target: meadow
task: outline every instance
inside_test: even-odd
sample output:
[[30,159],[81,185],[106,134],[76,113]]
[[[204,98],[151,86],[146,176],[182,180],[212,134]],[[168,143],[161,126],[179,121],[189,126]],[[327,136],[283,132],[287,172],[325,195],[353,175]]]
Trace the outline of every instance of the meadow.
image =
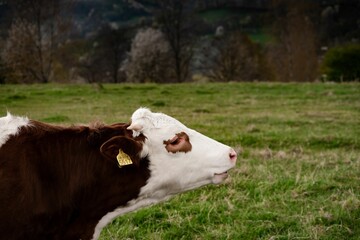
[[25,115],[30,118],[56,124],[68,124],[87,123],[98,120],[108,123],[128,122],[133,111],[142,106],[174,116],[186,125],[206,135],[231,146],[241,153],[236,166],[230,173],[231,177],[222,185],[205,187],[179,195],[169,201],[128,214],[118,218],[102,232],[101,239],[265,239],[269,240],[292,239],[360,239],[360,84],[302,83],[224,83],[202,84],[188,83],[159,85],[155,84],[55,85],[0,85],[0,116],[8,111],[17,115]]

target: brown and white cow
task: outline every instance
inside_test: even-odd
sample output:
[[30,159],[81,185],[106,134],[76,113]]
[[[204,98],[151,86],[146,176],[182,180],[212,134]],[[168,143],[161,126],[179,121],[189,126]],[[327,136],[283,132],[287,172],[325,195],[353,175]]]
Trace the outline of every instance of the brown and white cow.
[[[212,183],[217,184],[227,178],[227,171],[234,167],[237,157],[234,150],[187,127],[175,119],[162,113],[154,113],[147,109],[141,108],[133,113],[131,125],[123,123],[110,125],[76,126],[68,127],[54,126],[20,117],[8,115],[0,119],[0,239],[97,239],[103,227],[118,216],[145,206],[163,201],[178,193]],[[122,163],[125,159],[129,163]]]

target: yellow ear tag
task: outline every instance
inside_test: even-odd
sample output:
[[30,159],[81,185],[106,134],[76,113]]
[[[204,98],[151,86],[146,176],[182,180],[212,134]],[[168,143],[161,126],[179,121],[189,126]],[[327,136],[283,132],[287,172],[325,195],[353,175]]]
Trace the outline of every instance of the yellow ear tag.
[[117,155],[117,159],[119,166],[120,167],[133,164],[133,163],[129,156],[120,149],[119,150],[119,154]]

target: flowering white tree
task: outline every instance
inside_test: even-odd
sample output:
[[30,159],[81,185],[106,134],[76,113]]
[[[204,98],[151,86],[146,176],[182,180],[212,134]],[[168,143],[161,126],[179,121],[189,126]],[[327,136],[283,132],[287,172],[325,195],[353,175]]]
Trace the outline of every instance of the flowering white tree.
[[127,61],[124,66],[124,68],[128,81],[133,82],[167,82],[173,78],[173,72],[171,69],[171,59],[169,55],[169,45],[161,31],[153,28],[140,29],[132,41],[130,53],[129,52]]

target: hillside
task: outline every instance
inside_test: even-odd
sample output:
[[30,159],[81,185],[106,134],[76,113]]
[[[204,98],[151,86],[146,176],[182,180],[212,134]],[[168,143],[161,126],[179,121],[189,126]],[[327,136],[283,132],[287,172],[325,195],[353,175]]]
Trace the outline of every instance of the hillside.
[[[147,0],[140,1],[130,0],[107,0],[103,1],[99,0],[66,0],[61,3],[66,4],[71,3],[71,10],[64,15],[72,18],[72,22],[77,36],[87,36],[92,35],[101,28],[104,24],[108,24],[114,28],[126,25],[140,25],[145,22],[151,22],[154,14],[158,9],[159,5],[155,1]],[[208,0],[198,0],[196,1],[190,1],[187,8],[194,11],[208,24],[212,26],[221,25],[225,25],[233,27],[239,27],[246,32],[254,32],[269,25],[269,19],[265,18],[271,9],[271,2],[263,0],[254,1],[244,0],[220,0],[216,1]],[[322,19],[318,19],[318,23],[328,22],[325,27],[331,28],[331,38],[359,38],[360,32],[356,24],[359,20],[360,3],[356,0],[341,0],[321,1],[311,1],[318,9],[316,14]],[[9,4],[10,0],[0,0],[0,36],[5,38],[13,17]]]

